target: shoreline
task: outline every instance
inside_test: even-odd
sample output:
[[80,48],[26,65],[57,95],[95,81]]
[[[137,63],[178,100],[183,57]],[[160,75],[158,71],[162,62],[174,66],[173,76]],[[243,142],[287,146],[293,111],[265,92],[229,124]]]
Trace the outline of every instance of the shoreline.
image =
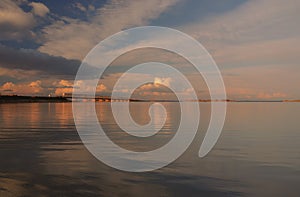
[[0,98],[0,103],[57,103],[68,102],[72,102],[66,98],[62,97],[53,97],[35,96],[19,96],[15,95],[11,96],[6,96],[1,95]]
[[[13,96],[7,95],[0,95],[0,103],[55,103],[76,102],[178,102],[180,101],[174,100],[144,100],[134,99],[126,100],[122,99],[110,100],[112,99],[106,97],[104,98],[99,98],[95,100],[91,99],[84,99],[76,101],[72,101],[72,98],[69,98],[60,96],[56,97],[36,96],[25,96],[11,95]],[[180,102],[200,102],[206,103],[211,102],[233,102],[240,103],[253,102],[251,103],[258,102],[269,102],[276,103],[274,102],[287,103],[293,103],[300,102],[300,100],[232,100],[228,99],[226,100],[211,100],[183,101]]]

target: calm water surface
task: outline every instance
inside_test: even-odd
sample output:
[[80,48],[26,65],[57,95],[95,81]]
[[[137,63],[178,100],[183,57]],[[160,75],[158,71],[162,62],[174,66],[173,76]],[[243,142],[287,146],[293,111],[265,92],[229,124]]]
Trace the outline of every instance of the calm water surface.
[[[191,146],[181,157],[167,167],[152,172],[142,173],[131,173],[119,171],[106,166],[91,155],[81,142],[74,125],[71,103],[29,103],[25,104],[0,104],[0,196],[165,196],[300,196],[300,103],[229,103],[227,118],[222,134],[213,150],[205,158],[198,158],[197,154],[209,121],[210,103],[200,103],[201,118],[199,131]],[[126,134],[115,124],[109,103],[96,103],[98,117],[108,135],[114,142],[127,149],[141,151],[152,150],[163,145],[171,139],[178,125],[180,114],[178,103],[164,103],[168,115],[165,126],[158,134],[148,139],[139,140]],[[131,103],[131,113],[136,122],[143,124],[149,122],[148,111],[150,103]]]

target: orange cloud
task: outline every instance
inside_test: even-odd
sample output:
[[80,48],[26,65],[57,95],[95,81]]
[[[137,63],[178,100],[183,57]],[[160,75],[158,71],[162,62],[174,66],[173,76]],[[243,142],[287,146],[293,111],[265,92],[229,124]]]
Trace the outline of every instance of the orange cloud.
[[72,93],[73,89],[74,88],[56,88],[55,93],[55,95],[60,96],[64,95],[66,93]]
[[73,83],[69,81],[65,80],[60,80],[58,83],[59,86],[66,87],[72,87],[73,85]]
[[58,96],[61,96],[65,94],[66,93],[72,93],[73,89],[73,83],[69,81],[65,80],[62,80],[58,81],[57,83],[57,81],[52,84],[56,87],[55,90],[54,94]]
[[7,82],[3,85],[0,88],[0,92],[1,90],[2,94],[11,94],[28,95],[37,94],[41,94],[44,92],[44,88],[42,86],[42,82],[39,80],[25,84],[15,84],[11,82]]
[[102,84],[98,84],[98,87],[97,85],[96,91],[97,93],[102,92],[107,90],[107,87],[106,86]]
[[[55,93],[55,95],[60,96],[64,95],[66,93],[72,93],[73,91],[73,82],[65,80],[61,80],[58,82],[54,82],[53,85],[56,86]],[[107,88],[106,86],[102,84],[98,84],[96,88],[96,92],[99,93],[107,90]],[[77,83],[81,84],[81,81],[77,81]]]

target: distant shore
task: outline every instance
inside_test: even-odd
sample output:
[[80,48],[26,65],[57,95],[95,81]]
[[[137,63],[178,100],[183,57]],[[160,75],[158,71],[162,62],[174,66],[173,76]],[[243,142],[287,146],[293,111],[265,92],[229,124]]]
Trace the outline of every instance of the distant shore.
[[9,96],[5,95],[1,95],[0,98],[0,103],[51,103],[68,102],[72,102],[66,98],[62,97],[53,97],[35,96],[21,96],[15,95]]
[[[68,102],[72,102],[72,98],[68,97],[57,96],[57,97],[36,96],[29,96],[9,95],[0,95],[0,103],[57,103]],[[91,99],[79,99],[79,103],[80,101],[85,101],[106,102],[112,102],[110,101],[125,102],[123,101],[130,102],[179,102],[176,100],[148,100],[134,99],[126,100],[122,99],[114,100],[108,97],[102,97],[104,98]],[[231,99],[223,100],[206,100],[189,101],[192,102],[300,102],[300,100],[229,100]]]

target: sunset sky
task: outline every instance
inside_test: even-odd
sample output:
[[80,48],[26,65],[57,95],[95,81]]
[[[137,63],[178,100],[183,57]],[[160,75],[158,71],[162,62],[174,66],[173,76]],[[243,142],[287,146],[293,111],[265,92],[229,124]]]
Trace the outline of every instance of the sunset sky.
[[[36,95],[61,95],[72,90],[73,80],[82,60],[95,45],[108,36],[128,28],[146,25],[164,26],[174,28],[190,35],[200,42],[210,53],[219,67],[224,79],[228,98],[233,99],[300,99],[300,24],[300,1],[296,0],[215,0],[153,0],[145,1],[123,0],[62,0],[58,1],[44,0],[37,1],[21,0],[0,0],[0,94]],[[101,81],[97,89],[99,93],[108,94],[113,87],[113,83],[120,75],[123,67],[145,61],[146,62],[157,56],[155,51],[149,50],[142,52],[134,52],[123,57],[113,63],[110,74]],[[164,94],[158,85],[149,86],[149,84],[142,88],[145,94]],[[184,61],[177,57],[173,57],[171,62],[180,66],[184,66]],[[193,84],[202,83],[191,72],[187,73]],[[177,83],[171,80],[157,78],[156,81],[161,84],[168,83]],[[172,54],[166,54],[159,56],[163,60],[170,60]],[[140,57],[138,61],[132,57],[136,56]]]

